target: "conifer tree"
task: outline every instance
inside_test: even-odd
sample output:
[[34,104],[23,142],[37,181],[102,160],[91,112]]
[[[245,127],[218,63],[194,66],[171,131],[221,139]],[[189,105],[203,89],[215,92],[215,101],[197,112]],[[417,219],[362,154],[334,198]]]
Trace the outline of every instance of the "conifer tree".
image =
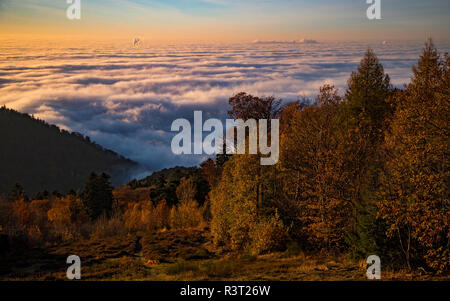
[[113,201],[113,197],[112,192],[113,188],[110,183],[109,179],[110,177],[104,173],[98,175],[92,172],[86,184],[82,194],[83,203],[86,208],[89,215],[92,220],[96,219],[103,214],[109,216],[112,210]]
[[384,68],[372,50],[368,49],[356,72],[352,73],[348,83],[348,87],[345,97],[345,102],[342,108],[340,119],[341,127],[341,156],[345,162],[344,169],[349,171],[353,206],[353,225],[349,231],[347,240],[351,254],[355,257],[365,257],[370,253],[376,251],[377,247],[376,242],[377,233],[375,233],[376,226],[376,210],[374,192],[378,186],[378,175],[383,166],[383,160],[380,155],[380,147],[384,138],[384,129],[386,125],[386,119],[391,115],[391,108],[388,102],[392,89],[389,76],[384,73]]

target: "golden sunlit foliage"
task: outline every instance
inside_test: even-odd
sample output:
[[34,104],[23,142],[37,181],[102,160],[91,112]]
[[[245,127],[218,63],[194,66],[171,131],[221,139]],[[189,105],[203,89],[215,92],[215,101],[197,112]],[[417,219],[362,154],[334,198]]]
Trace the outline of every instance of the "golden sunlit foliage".
[[450,260],[449,247],[449,219],[450,215],[449,188],[450,169],[448,160],[450,145],[449,135],[450,75],[450,61],[447,55],[441,58],[434,47],[433,43],[429,40],[414,70],[414,76],[410,85],[394,99],[397,108],[391,124],[391,128],[386,137],[386,150],[387,164],[382,183],[379,216],[388,223],[387,236],[397,240],[409,268],[425,263],[430,269],[444,271],[448,269]]
[[299,235],[306,238],[308,242],[318,248],[335,249],[341,249],[344,244],[345,229],[347,229],[351,212],[350,193],[348,188],[349,178],[348,172],[344,168],[344,162],[339,147],[339,142],[334,125],[338,110],[338,105],[341,100],[333,86],[323,86],[314,105],[306,106],[299,103],[294,103],[285,107],[282,116],[281,161],[280,183],[282,183],[283,198],[279,205],[287,219],[296,225],[293,230]]
[[[449,59],[447,54],[441,57],[430,41],[426,46],[417,66],[411,83],[403,91],[392,89],[388,76],[372,50],[368,50],[357,71],[352,73],[344,98],[332,86],[324,85],[314,103],[308,100],[285,104],[281,111],[280,163],[274,167],[260,167],[257,156],[246,155],[234,156],[224,164],[219,181],[211,180],[214,184],[210,193],[212,218],[211,227],[215,245],[234,250],[251,250],[256,253],[273,250],[272,243],[286,241],[281,233],[288,232],[290,239],[298,241],[301,248],[334,252],[349,252],[354,258],[363,259],[372,254],[379,254],[383,261],[394,266],[402,266],[402,258],[409,269],[419,268],[441,272],[448,271],[449,255],[449,206],[448,191],[449,167],[448,163],[449,137]],[[260,114],[274,98],[261,99],[241,92],[230,100],[232,117],[251,118]],[[204,163],[204,174],[213,179],[217,175],[215,161]],[[265,110],[264,116],[272,116]]]
[[127,210],[123,214],[124,223],[125,227],[131,231],[148,231],[165,228],[169,226],[169,218],[170,210],[165,201],[162,201],[155,207],[151,201],[147,200],[142,202],[130,203]]
[[201,225],[203,221],[203,209],[199,206],[197,202],[192,200],[185,202],[181,203],[176,206],[172,207],[170,214],[170,226],[172,229],[189,228],[196,227]]
[[192,178],[182,178],[179,185],[176,190],[177,196],[179,201],[179,205],[173,206],[170,212],[170,227],[174,229],[196,227],[200,225],[203,221],[203,209],[199,205],[195,199],[195,196],[197,192],[195,183]]
[[47,213],[48,219],[53,226],[55,233],[56,234],[61,236],[63,240],[72,239],[74,238],[74,235],[81,235],[80,231],[83,227],[89,220],[89,217],[83,206],[82,200],[73,196],[69,195],[54,202],[51,208]]
[[232,157],[225,165],[222,175],[222,179],[211,192],[211,208],[212,216],[211,227],[215,245],[235,250],[252,250],[256,253],[268,252],[279,248],[286,236],[278,235],[274,233],[283,233],[286,229],[278,216],[266,211],[270,202],[273,198],[274,178],[275,172],[274,167],[260,165],[259,157],[254,155],[243,155]]

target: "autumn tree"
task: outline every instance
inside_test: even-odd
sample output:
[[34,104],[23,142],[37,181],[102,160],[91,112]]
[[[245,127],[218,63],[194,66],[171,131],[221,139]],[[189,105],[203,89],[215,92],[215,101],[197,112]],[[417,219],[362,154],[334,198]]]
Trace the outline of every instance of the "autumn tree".
[[282,116],[281,155],[280,159],[281,163],[279,174],[283,189],[277,205],[280,210],[285,221],[293,225],[291,231],[294,236],[300,239],[305,239],[311,247],[319,249],[336,250],[342,249],[344,245],[344,235],[351,212],[349,198],[346,187],[348,184],[341,158],[337,152],[338,146],[338,141],[336,133],[336,120],[341,98],[333,86],[326,85],[320,88],[320,93],[312,105],[308,105],[297,102],[290,104],[284,108]]
[[179,202],[182,203],[187,203],[193,201],[195,201],[195,197],[197,192],[197,189],[195,184],[192,178],[182,178],[176,190],[177,197]]
[[182,178],[176,190],[177,195],[179,202],[176,206],[173,206],[171,210],[169,219],[171,228],[189,228],[199,226],[203,221],[203,212],[201,207],[198,203],[195,198],[197,193],[197,187],[192,177],[187,178]]
[[[229,117],[235,119],[240,119],[246,121],[249,119],[255,119],[258,124],[261,119],[268,120],[267,126],[268,130],[268,139],[270,139],[270,130],[271,124],[270,120],[279,118],[280,113],[282,109],[282,100],[272,96],[266,97],[260,97],[251,95],[244,92],[236,94],[229,99],[229,104],[231,108],[228,112]],[[265,191],[263,180],[256,184],[256,201],[259,208],[262,209],[264,200],[270,199],[265,196],[266,193],[270,195],[270,191]],[[263,179],[262,175],[273,168],[269,167],[261,166],[261,164],[256,164],[254,170],[255,179]],[[216,161],[217,165],[222,169],[223,163],[218,155]],[[249,128],[246,128],[245,139],[248,147]],[[235,139],[237,139],[237,129],[235,128]],[[260,157],[260,154],[251,157],[253,158]],[[233,145],[237,146],[237,140],[235,140]],[[269,189],[273,190],[273,186]]]
[[155,220],[156,228],[159,229],[163,229],[168,227],[170,223],[170,209],[167,204],[166,200],[161,200],[155,208],[154,213],[155,211]]
[[145,231],[149,231],[159,229],[159,225],[155,208],[150,200],[149,200],[139,202],[129,203],[126,211],[124,212],[123,217],[125,227],[130,231],[138,231],[140,230]]
[[201,164],[202,173],[206,180],[210,186],[214,186],[217,183],[218,179],[218,169],[216,165],[215,160],[209,158]]
[[196,201],[190,201],[181,203],[171,208],[169,220],[171,228],[175,229],[188,228],[196,227],[201,225],[203,221],[203,213],[201,208]]
[[417,65],[413,70],[414,75],[406,90],[395,98],[397,108],[389,131],[386,138],[386,151],[387,163],[380,190],[379,215],[388,225],[387,236],[396,240],[408,267],[425,266],[432,270],[443,272],[448,270],[450,260],[449,247],[449,186],[450,171],[448,159],[450,146],[449,140],[450,62],[448,55],[441,57],[435,48],[430,39],[424,48]]
[[[265,166],[261,168],[259,155],[245,155],[232,156],[224,167],[221,180],[212,190],[210,194],[212,215],[211,228],[214,244],[232,250],[248,250],[258,254],[282,248],[286,238],[286,228],[278,216],[276,210],[272,205],[274,200],[277,196],[275,178],[276,171],[274,166]],[[262,196],[261,191],[265,192]]]
[[83,204],[82,200],[72,195],[68,195],[53,201],[51,207],[48,211],[44,211],[47,215],[48,220],[53,227],[53,231],[56,236],[65,240],[77,238],[85,234],[82,230],[84,225],[89,221],[89,217]]
[[267,97],[259,97],[248,94],[244,92],[242,92],[232,96],[229,100],[229,104],[231,108],[228,112],[229,116],[235,119],[244,119],[242,120],[254,119],[258,120],[261,119],[265,119],[269,120],[275,118],[280,113],[281,109],[281,100],[276,100],[273,96]]
[[48,227],[47,218],[47,212],[50,208],[50,204],[49,200],[40,200],[26,201],[22,198],[14,200],[12,207],[13,214],[17,222],[18,229],[15,229],[15,231],[20,230],[22,234],[26,234],[29,242],[33,244],[36,244],[41,242],[47,232]]

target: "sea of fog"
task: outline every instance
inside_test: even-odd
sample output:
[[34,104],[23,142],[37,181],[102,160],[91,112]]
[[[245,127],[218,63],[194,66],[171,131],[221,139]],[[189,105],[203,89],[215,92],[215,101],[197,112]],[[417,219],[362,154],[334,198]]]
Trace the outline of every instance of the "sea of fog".
[[[170,148],[170,142],[175,133],[170,132],[171,122],[178,118],[193,119],[193,110],[202,110],[205,118],[225,118],[228,107],[228,98],[234,94],[243,91],[260,96],[273,96],[288,101],[317,95],[319,87],[325,83],[333,84],[344,93],[349,75],[356,68],[368,47],[373,48],[390,76],[393,84],[399,87],[408,82],[412,74],[412,66],[416,63],[424,42],[384,43],[380,42],[366,43],[357,42],[299,43],[198,44],[153,45],[145,42],[135,48],[132,41],[122,43],[72,43],[69,47],[56,42],[23,42],[7,40],[0,43],[0,104],[35,116],[66,129],[87,135],[100,144],[140,163],[149,171],[177,165],[194,165],[204,160],[205,156],[174,156]],[[441,52],[450,50],[449,45],[436,45]]]

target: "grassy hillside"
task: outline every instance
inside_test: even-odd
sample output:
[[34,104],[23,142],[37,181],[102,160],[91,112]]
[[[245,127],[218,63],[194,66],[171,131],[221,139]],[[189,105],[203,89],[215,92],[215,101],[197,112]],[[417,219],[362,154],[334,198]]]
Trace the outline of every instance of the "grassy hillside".
[[15,183],[20,183],[29,194],[33,194],[43,190],[65,192],[71,189],[80,188],[85,182],[92,171],[99,172],[105,172],[111,175],[113,183],[117,184],[126,179],[122,178],[130,169],[136,167],[136,163],[125,158],[92,142],[89,138],[77,133],[72,133],[60,129],[54,125],[50,125],[27,114],[23,114],[13,110],[2,107],[0,113],[0,194],[9,192]]

